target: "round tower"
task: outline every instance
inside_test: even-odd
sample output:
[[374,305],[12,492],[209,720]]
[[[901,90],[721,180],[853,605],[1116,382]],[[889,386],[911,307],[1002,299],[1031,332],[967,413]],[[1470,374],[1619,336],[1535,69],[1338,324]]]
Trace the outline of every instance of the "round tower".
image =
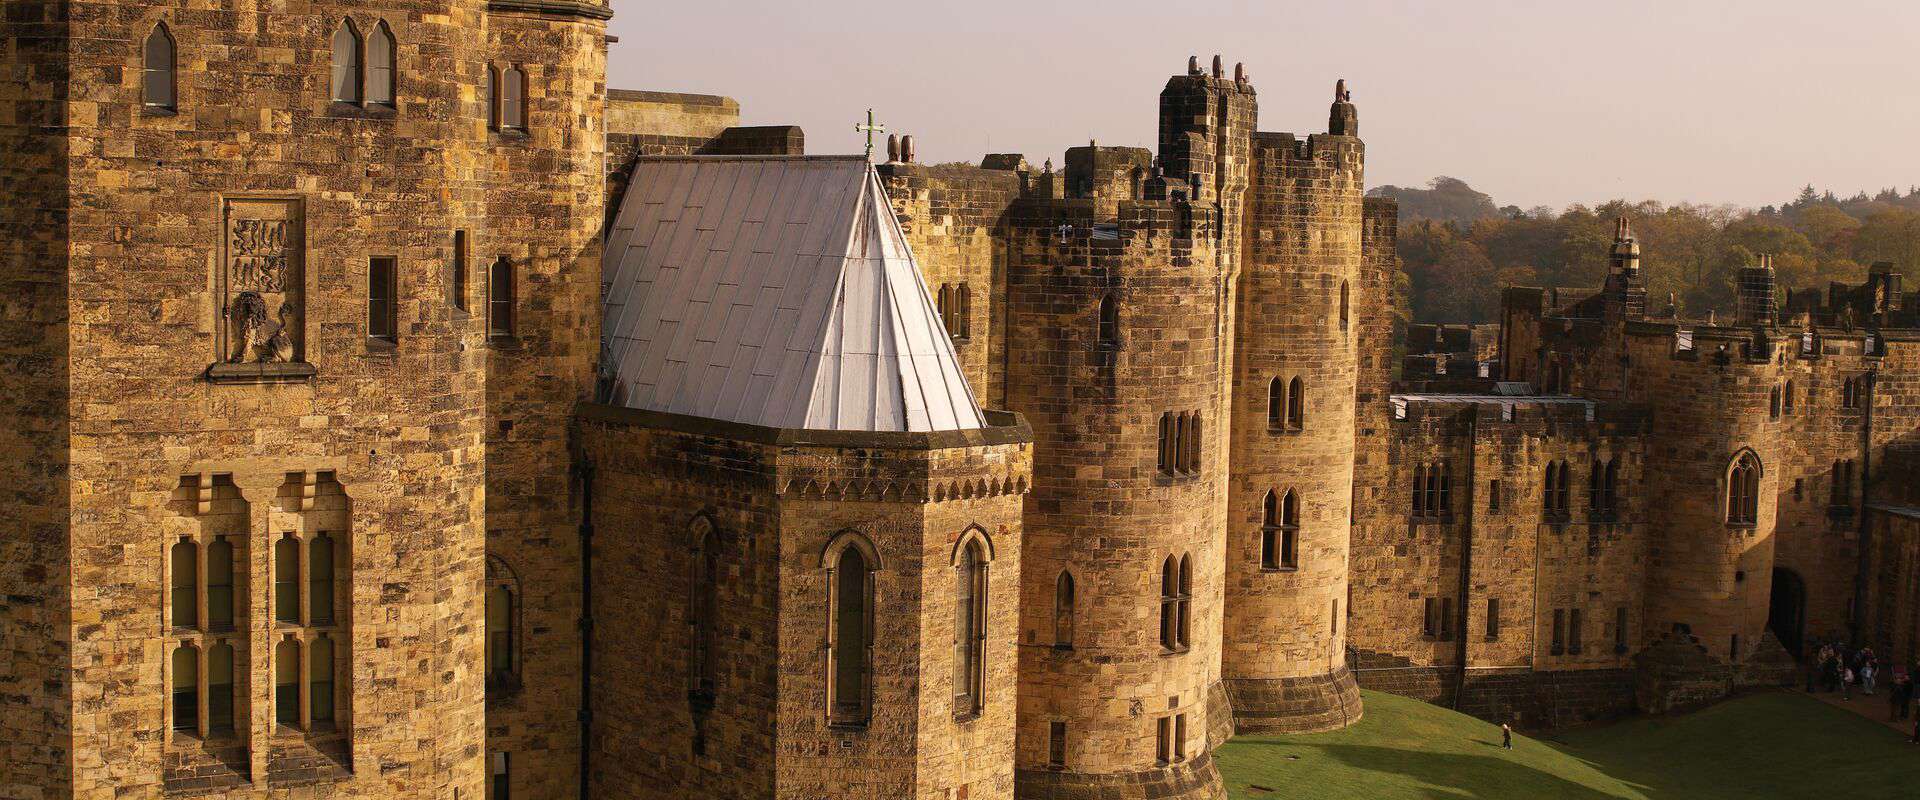
[[1226,467],[1226,371],[1231,364],[1232,282],[1238,238],[1234,210],[1246,185],[1246,142],[1254,120],[1253,92],[1244,80],[1200,72],[1173,77],[1163,94],[1160,167],[1139,194],[1113,205],[1091,198],[1031,200],[1016,209],[1009,277],[1011,347],[1007,380],[1009,405],[1027,416],[1035,433],[1033,489],[1026,500],[1016,793],[1032,797],[1135,795],[1217,799],[1225,794],[1210,753],[1228,732],[1224,695],[1218,689]]
[[1692,348],[1676,349],[1673,336],[1629,334],[1628,352],[1636,371],[1629,398],[1649,404],[1666,433],[1651,442],[1650,462],[1662,466],[1662,483],[1653,488],[1660,514],[1654,517],[1644,631],[1648,642],[1670,637],[1686,644],[1689,636],[1717,661],[1738,668],[1758,652],[1767,620],[1774,549],[1773,531],[1782,473],[1789,455],[1779,440],[1781,424],[1768,409],[1786,375],[1771,338],[1759,331],[1701,325],[1692,329]]
[[1357,137],[1357,114],[1341,82],[1330,114],[1331,132],[1299,141],[1290,134],[1257,134],[1253,139],[1253,187],[1247,213],[1247,257],[1238,281],[1226,552],[1226,636],[1222,669],[1239,732],[1301,732],[1344,727],[1362,714],[1358,688],[1344,660],[1344,620],[1354,464],[1357,361],[1356,289],[1361,285],[1363,214],[1363,145]]

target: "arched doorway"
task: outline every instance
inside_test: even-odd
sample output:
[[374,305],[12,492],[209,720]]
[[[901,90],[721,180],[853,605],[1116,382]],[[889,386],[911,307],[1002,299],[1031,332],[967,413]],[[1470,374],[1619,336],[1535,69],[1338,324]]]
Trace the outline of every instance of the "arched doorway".
[[1805,609],[1806,599],[1804,583],[1798,575],[1789,569],[1775,567],[1772,572],[1772,584],[1769,609],[1768,625],[1785,649],[1796,656],[1800,655],[1805,622]]

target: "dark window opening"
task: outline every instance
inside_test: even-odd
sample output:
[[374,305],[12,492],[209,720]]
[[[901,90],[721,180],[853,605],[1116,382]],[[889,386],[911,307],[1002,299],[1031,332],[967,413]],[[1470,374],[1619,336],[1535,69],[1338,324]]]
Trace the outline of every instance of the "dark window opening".
[[177,46],[165,23],[157,23],[146,39],[143,46],[142,81],[142,102],[147,108],[168,111],[177,110]]
[[391,342],[397,338],[397,268],[396,259],[389,257],[374,257],[369,260],[369,269],[367,303],[368,334],[370,338]]

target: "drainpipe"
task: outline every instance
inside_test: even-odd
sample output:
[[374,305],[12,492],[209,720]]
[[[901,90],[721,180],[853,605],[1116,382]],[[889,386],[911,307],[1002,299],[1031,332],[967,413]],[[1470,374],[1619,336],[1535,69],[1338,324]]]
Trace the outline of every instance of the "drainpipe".
[[1850,621],[1850,635],[1856,646],[1863,643],[1863,624],[1867,613],[1868,591],[1872,562],[1871,549],[1871,530],[1866,516],[1871,483],[1872,468],[1871,455],[1874,400],[1877,381],[1877,368],[1868,371],[1865,377],[1864,413],[1861,437],[1861,482],[1860,497],[1856,511],[1856,523],[1858,555],[1853,610]]
[[1464,693],[1467,675],[1469,648],[1468,626],[1472,571],[1471,561],[1472,555],[1473,521],[1477,505],[1476,498],[1477,425],[1479,405],[1472,406],[1467,419],[1467,457],[1465,461],[1465,474],[1461,492],[1465,510],[1465,521],[1462,531],[1462,544],[1459,589],[1459,607],[1456,614],[1456,630],[1458,641],[1459,676],[1453,706],[1455,710],[1459,710]]
[[582,462],[580,468],[582,483],[582,510],[579,528],[581,603],[579,625],[581,644],[581,678],[578,715],[579,729],[579,767],[578,792],[580,800],[589,800],[592,716],[591,706],[593,641],[592,594],[592,578],[593,494],[594,468],[590,462]]

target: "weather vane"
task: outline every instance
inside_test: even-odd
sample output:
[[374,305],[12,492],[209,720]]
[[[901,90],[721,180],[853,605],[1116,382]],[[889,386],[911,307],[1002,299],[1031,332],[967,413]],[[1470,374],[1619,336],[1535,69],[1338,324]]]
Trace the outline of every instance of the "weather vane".
[[886,131],[884,124],[876,123],[873,111],[870,107],[867,111],[866,122],[863,124],[855,124],[854,129],[858,132],[866,133],[865,148],[865,155],[868,161],[871,161],[874,145],[874,134]]

